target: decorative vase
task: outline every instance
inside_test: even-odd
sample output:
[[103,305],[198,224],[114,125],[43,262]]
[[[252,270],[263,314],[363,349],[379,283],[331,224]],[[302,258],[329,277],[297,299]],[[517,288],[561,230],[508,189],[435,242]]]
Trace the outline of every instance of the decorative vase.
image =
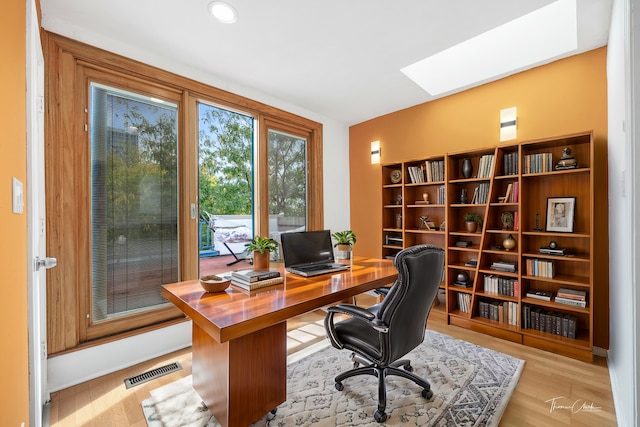
[[472,175],[473,171],[473,167],[470,158],[469,160],[468,158],[463,160],[461,171],[464,178],[470,178]]
[[402,227],[402,215],[400,214],[399,213],[396,217],[396,227],[397,229],[401,229]]
[[478,224],[474,221],[466,221],[465,223],[467,231],[471,233],[475,233],[477,229]]
[[352,250],[351,245],[345,244],[338,244],[336,248],[336,259],[341,260],[347,260],[351,258],[351,252]]
[[467,195],[467,191],[466,189],[462,189],[461,191],[460,202],[462,204],[466,204],[468,201]]
[[258,251],[254,251],[253,256],[253,270],[265,270],[269,269],[270,251],[266,251],[262,253]]
[[508,251],[514,249],[516,246],[516,241],[510,233],[503,241],[503,247]]

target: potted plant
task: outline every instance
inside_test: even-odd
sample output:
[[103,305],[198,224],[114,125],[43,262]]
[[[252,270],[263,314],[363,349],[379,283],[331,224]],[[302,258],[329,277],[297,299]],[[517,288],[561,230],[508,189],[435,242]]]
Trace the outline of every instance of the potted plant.
[[265,237],[255,236],[252,241],[246,244],[246,250],[253,253],[253,265],[255,270],[259,270],[268,269],[269,267],[270,252],[275,252],[278,248],[278,243],[274,239]]
[[473,213],[468,213],[464,215],[464,220],[466,225],[467,231],[471,232],[472,233],[476,232],[476,231],[478,227],[482,228],[483,221],[479,214]]
[[337,247],[336,259],[350,259],[353,245],[356,243],[356,236],[352,230],[346,230],[344,231],[334,232],[332,235],[335,241],[334,247]]

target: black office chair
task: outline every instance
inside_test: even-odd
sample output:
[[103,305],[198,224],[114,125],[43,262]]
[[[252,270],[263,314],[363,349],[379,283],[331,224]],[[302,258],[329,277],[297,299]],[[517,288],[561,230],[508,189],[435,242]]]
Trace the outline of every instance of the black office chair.
[[[362,374],[372,375],[378,377],[378,408],[374,415],[375,420],[380,423],[386,420],[386,396],[385,375],[395,375],[404,377],[423,387],[422,396],[429,400],[433,395],[428,382],[414,374],[409,359],[399,359],[419,345],[424,339],[427,317],[438,292],[444,266],[444,249],[429,245],[419,245],[402,250],[395,256],[394,265],[398,271],[398,278],[382,302],[368,309],[349,304],[340,304],[328,308],[328,313],[325,319],[325,328],[331,344],[338,349],[348,349],[352,351],[353,369],[338,375],[335,379],[335,388],[340,391],[344,388],[342,382],[347,378]],[[336,313],[351,315],[351,317],[334,323],[334,317]]]

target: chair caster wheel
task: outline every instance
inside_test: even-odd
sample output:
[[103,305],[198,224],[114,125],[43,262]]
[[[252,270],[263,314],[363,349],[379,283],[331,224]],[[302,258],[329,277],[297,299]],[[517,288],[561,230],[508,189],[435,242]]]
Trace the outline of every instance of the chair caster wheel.
[[427,399],[431,399],[433,397],[433,393],[431,390],[423,389],[421,393],[423,398]]
[[277,408],[276,408],[272,410],[267,414],[266,420],[267,419],[269,421],[273,420],[275,417],[277,410]]
[[378,410],[377,410],[374,415],[374,419],[379,423],[382,423],[386,421],[387,419],[387,414]]
[[335,387],[338,391],[342,391],[344,388],[343,384],[339,382],[337,382],[335,383]]

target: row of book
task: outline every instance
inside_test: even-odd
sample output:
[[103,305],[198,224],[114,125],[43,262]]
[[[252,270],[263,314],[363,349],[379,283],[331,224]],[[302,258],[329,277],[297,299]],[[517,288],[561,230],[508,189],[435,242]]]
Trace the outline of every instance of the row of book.
[[425,162],[426,182],[444,182],[444,160],[431,161],[427,160]]
[[576,316],[557,312],[550,310],[545,310],[539,307],[524,303],[522,317],[522,327],[526,329],[530,329],[548,333],[572,339],[576,338],[577,325],[578,321]]
[[273,285],[279,284],[285,282],[279,271],[245,269],[231,272],[231,284],[247,291],[251,291]]
[[508,183],[507,189],[504,196],[499,199],[500,202],[505,203],[518,203],[519,184],[518,182]]
[[446,197],[445,186],[443,185],[439,186],[436,194],[436,198],[435,203],[438,204],[445,204],[446,202]]
[[489,187],[489,183],[481,183],[474,189],[474,193],[472,199],[471,204],[483,204],[487,203],[488,197]]
[[518,295],[519,290],[518,285],[518,280],[513,278],[508,278],[499,276],[491,275],[484,275],[484,289],[485,293],[492,293],[501,295],[510,296],[514,297]]
[[488,178],[492,176],[492,171],[494,159],[494,154],[487,154],[482,156],[481,157],[479,163],[478,169],[477,178]]
[[518,152],[512,152],[510,153],[505,153],[503,156],[503,175],[518,175]]
[[424,165],[416,166],[408,166],[407,169],[411,183],[436,182],[444,182],[444,160],[432,161],[427,160]]
[[517,325],[517,309],[518,305],[516,302],[508,301],[484,300],[479,300],[479,316],[483,318],[513,325]]
[[470,312],[471,308],[471,294],[463,293],[459,292],[458,294],[457,292],[458,306],[460,311],[466,313]]
[[526,274],[529,276],[533,276],[551,278],[555,277],[555,263],[553,260],[531,259],[526,259]]
[[549,172],[553,171],[553,164],[552,153],[540,153],[528,155],[524,155],[523,174],[534,173],[540,173]]

